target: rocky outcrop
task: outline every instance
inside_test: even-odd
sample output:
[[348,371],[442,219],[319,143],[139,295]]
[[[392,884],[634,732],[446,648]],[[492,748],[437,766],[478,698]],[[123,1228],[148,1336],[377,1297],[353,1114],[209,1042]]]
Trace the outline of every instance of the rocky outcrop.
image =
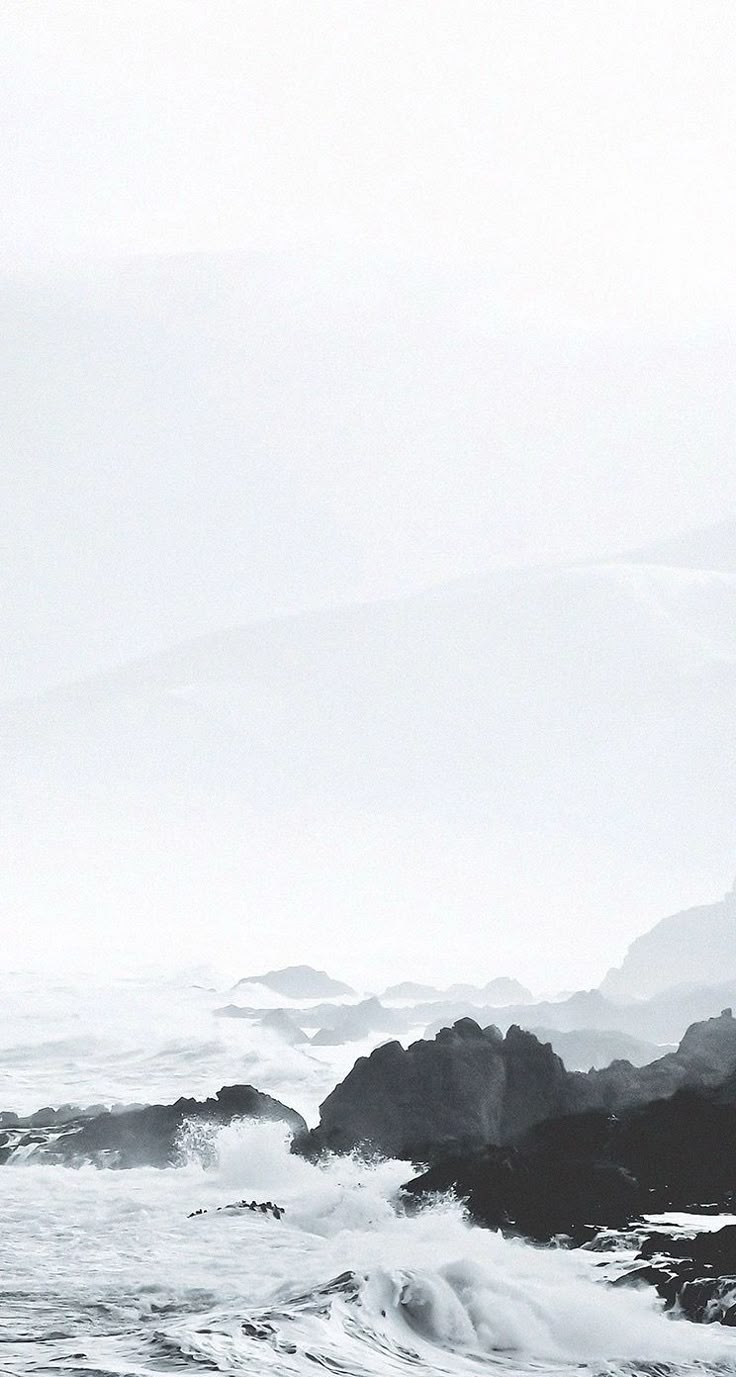
[[440,1160],[404,1187],[409,1199],[451,1191],[466,1201],[474,1221],[544,1241],[562,1233],[581,1243],[603,1228],[622,1228],[644,1212],[686,1209],[707,1202],[731,1209],[736,1198],[736,1108],[687,1090],[616,1116],[597,1111],[562,1117],[534,1127],[513,1147],[491,1146],[473,1155],[453,1154]]
[[728,980],[736,980],[736,886],[719,901],[680,912],[665,918],[631,944],[621,966],[609,971],[601,985],[602,993],[615,1000],[646,999],[668,988],[686,984],[719,985]]
[[492,1026],[483,1030],[472,1020],[467,1018],[440,1032],[433,1041],[418,1040],[406,1049],[392,1041],[357,1061],[349,1075],[322,1104],[320,1126],[309,1135],[308,1149],[345,1151],[361,1144],[391,1156],[408,1157],[507,1140],[545,1117],[563,1112],[567,1103],[567,1072],[552,1050],[518,1028],[510,1029],[505,1038]]
[[494,1026],[483,1029],[469,1017],[438,1033],[433,1040],[419,1040],[405,1049],[394,1041],[357,1060],[351,1072],[323,1103],[319,1126],[308,1136],[307,1149],[345,1151],[361,1145],[391,1156],[428,1160],[448,1152],[516,1142],[534,1125],[559,1115],[598,1110],[608,1113],[671,1096],[684,1087],[709,1088],[723,1083],[727,1072],[736,1067],[736,1021],[726,1009],[719,1017],[689,1028],[676,1051],[640,1068],[621,1060],[600,1071],[569,1073],[549,1044],[540,1043],[534,1035],[512,1025],[504,1038]]
[[704,1323],[716,1322],[736,1327],[736,1226],[730,1225],[713,1232],[674,1236],[657,1232],[644,1239],[634,1268],[616,1279],[615,1286],[653,1285],[668,1309],[677,1306],[680,1313],[692,1321]]
[[143,1106],[88,1115],[78,1110],[78,1118],[50,1119],[54,1111],[43,1111],[44,1123],[19,1122],[15,1130],[8,1129],[5,1142],[0,1148],[0,1161],[9,1159],[18,1149],[30,1148],[42,1160],[70,1163],[82,1160],[91,1160],[105,1166],[124,1168],[143,1166],[166,1167],[175,1165],[181,1160],[180,1135],[186,1122],[224,1125],[243,1118],[283,1122],[294,1135],[304,1135],[307,1124],[296,1111],[249,1085],[235,1085],[221,1088],[214,1097],[201,1101],[182,1097],[173,1104]]

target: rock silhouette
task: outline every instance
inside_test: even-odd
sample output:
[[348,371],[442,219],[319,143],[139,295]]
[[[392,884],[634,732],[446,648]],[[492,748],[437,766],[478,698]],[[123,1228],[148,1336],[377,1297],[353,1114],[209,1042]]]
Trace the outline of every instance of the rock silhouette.
[[249,1085],[234,1085],[221,1088],[214,1097],[201,1101],[184,1097],[169,1105],[151,1105],[86,1115],[80,1110],[77,1120],[64,1119],[61,1133],[57,1133],[58,1119],[49,1121],[54,1132],[37,1131],[35,1137],[23,1131],[22,1120],[12,1137],[7,1132],[5,1145],[0,1145],[0,1161],[9,1159],[15,1149],[36,1143],[38,1156],[48,1161],[67,1162],[91,1159],[112,1167],[127,1168],[142,1166],[169,1167],[180,1162],[180,1133],[186,1121],[223,1125],[242,1118],[283,1122],[296,1136],[306,1133],[306,1123],[296,1111]]
[[676,1050],[640,1068],[621,1060],[600,1071],[569,1073],[550,1045],[541,1043],[534,1035],[512,1025],[504,1038],[494,1025],[484,1029],[468,1017],[439,1032],[433,1040],[417,1040],[406,1049],[393,1041],[358,1059],[345,1080],[334,1089],[321,1106],[319,1124],[298,1147],[313,1154],[324,1149],[342,1152],[361,1146],[400,1158],[430,1161],[442,1154],[516,1142],[534,1125],[561,1115],[593,1110],[612,1112],[670,1096],[684,1088],[723,1088],[732,1069],[736,1072],[736,1022],[727,1009],[717,1018],[689,1027]]

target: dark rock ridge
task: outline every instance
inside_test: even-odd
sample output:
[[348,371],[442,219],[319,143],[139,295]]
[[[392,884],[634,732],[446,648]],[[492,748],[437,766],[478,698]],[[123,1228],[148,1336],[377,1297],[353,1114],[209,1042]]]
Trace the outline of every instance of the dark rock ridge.
[[263,985],[286,997],[301,999],[323,999],[339,995],[351,995],[355,993],[350,986],[329,976],[326,972],[304,965],[298,965],[271,971],[260,975],[245,976],[232,988],[236,989],[243,985],[254,984]]
[[490,1227],[514,1231],[541,1242],[561,1234],[581,1243],[605,1228],[623,1228],[643,1213],[689,1208],[708,1202],[729,1210],[736,1199],[736,1106],[716,1103],[710,1096],[682,1089],[672,1097],[614,1115],[599,1111],[567,1116],[534,1126],[515,1146],[490,1146],[474,1154],[455,1153],[442,1158],[403,1188],[414,1199],[451,1191],[466,1201],[473,1220]]
[[77,1118],[49,1119],[53,1111],[43,1111],[44,1124],[24,1122],[0,1136],[0,1161],[7,1161],[18,1148],[34,1146],[37,1155],[47,1161],[70,1163],[79,1160],[92,1160],[102,1165],[120,1168],[144,1166],[169,1167],[180,1161],[180,1134],[186,1121],[208,1124],[224,1125],[243,1118],[283,1122],[296,1137],[306,1133],[306,1123],[296,1111],[249,1085],[234,1085],[221,1088],[214,1097],[202,1101],[182,1097],[173,1104],[141,1106],[116,1112],[106,1111],[88,1117],[80,1110]]
[[695,907],[664,918],[631,944],[621,966],[609,971],[601,985],[602,993],[614,999],[627,1000],[648,998],[669,988],[685,984],[700,985],[721,985],[727,980],[736,981],[736,886],[718,902]]
[[392,1156],[427,1160],[449,1151],[512,1143],[543,1120],[588,1109],[613,1111],[668,1096],[685,1087],[716,1087],[736,1068],[736,1023],[729,1008],[720,1017],[689,1027],[677,1050],[641,1068],[620,1060],[601,1071],[568,1072],[549,1044],[541,1044],[534,1035],[512,1025],[504,1038],[494,1025],[483,1030],[470,1018],[440,1031],[433,1041],[418,1040],[405,1049],[397,1042],[389,1042],[361,1059],[321,1105],[319,1126],[309,1134],[306,1151],[346,1151],[362,1145]]

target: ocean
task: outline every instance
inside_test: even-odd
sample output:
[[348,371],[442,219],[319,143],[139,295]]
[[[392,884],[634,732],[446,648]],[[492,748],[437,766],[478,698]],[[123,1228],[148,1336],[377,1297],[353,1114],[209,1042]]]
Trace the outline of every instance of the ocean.
[[[653,1290],[612,1289],[607,1283],[631,1254],[625,1238],[609,1251],[536,1247],[471,1226],[455,1199],[438,1199],[416,1214],[404,1213],[396,1190],[413,1172],[407,1163],[336,1158],[318,1166],[293,1156],[281,1125],[242,1123],[183,1135],[181,1166],[167,1170],[50,1166],[21,1153],[0,1169],[0,1374],[95,1374],[99,1377],[208,1372],[291,1375],[323,1372],[369,1377],[410,1374],[595,1374],[736,1373],[736,1334],[720,1326],[698,1326],[664,1313]],[[0,1108],[26,1113],[46,1105],[157,1101],[212,1093],[223,1084],[244,1080],[280,1098],[315,1122],[319,1103],[365,1047],[292,1048],[244,1021],[214,1018],[213,1010],[230,998],[206,971],[171,977],[152,972],[111,981],[14,973],[0,980]],[[286,1211],[282,1218],[222,1207],[249,1198],[274,1201]]]

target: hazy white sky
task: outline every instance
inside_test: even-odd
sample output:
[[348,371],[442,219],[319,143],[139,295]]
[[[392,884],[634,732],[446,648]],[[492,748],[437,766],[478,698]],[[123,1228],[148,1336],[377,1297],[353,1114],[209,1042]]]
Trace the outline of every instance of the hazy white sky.
[[727,310],[734,293],[734,51],[736,12],[729,0],[452,0],[312,0],[308,4],[281,0],[104,0],[5,0],[0,18],[3,58],[2,254],[6,263],[69,255],[310,246],[463,262],[470,257],[491,264],[505,295],[525,309],[588,319]]
[[[733,309],[736,304],[734,106],[736,11],[731,3],[487,0],[435,2],[108,0],[7,0],[0,11],[2,125],[0,267],[4,267],[5,416],[10,487],[3,513],[8,657],[4,693],[51,683],[190,634],[286,609],[392,594],[502,563],[607,553],[719,518],[736,509]],[[105,268],[102,261],[140,255],[140,270]]]
[[[736,8],[731,0],[273,0],[6,0],[0,8],[0,294],[6,475],[0,523],[4,585],[2,696],[22,695],[199,633],[284,611],[397,594],[508,563],[600,556],[736,513],[736,350],[732,325],[736,296]],[[576,882],[551,841],[551,865],[526,907],[560,883],[546,922],[569,910],[578,922],[600,902],[584,876],[598,864],[587,851]],[[686,857],[666,902],[726,887],[718,858]],[[633,871],[619,903],[630,933],[640,919]],[[40,836],[39,856],[65,852],[63,787],[58,837]],[[422,863],[405,938],[424,903]],[[597,929],[591,928],[585,971],[596,966]],[[390,898],[396,875],[388,864],[379,881]],[[199,940],[200,908],[188,929],[192,950]],[[477,921],[481,902],[471,895],[463,914]],[[61,906],[74,922],[73,885]],[[44,891],[45,922],[56,918]]]

